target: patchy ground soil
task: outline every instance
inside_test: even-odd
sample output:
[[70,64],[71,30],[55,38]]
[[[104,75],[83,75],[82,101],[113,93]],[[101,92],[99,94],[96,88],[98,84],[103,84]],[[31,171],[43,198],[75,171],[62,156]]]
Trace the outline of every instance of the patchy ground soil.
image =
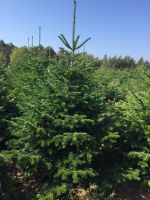
[[128,186],[125,186],[127,187],[121,189],[119,192],[119,199],[117,200],[121,199],[119,200],[150,200],[150,188],[139,186],[141,185],[130,183],[132,184],[128,184]]

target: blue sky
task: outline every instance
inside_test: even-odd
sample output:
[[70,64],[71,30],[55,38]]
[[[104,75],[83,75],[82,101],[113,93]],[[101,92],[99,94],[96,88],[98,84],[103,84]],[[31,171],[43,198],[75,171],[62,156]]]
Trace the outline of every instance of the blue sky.
[[[92,39],[86,46],[86,51],[89,53],[101,58],[106,54],[109,56],[124,56],[129,55],[137,59],[141,57],[150,60],[150,0],[77,0],[77,33],[81,35],[82,40],[90,36]],[[73,4],[73,0],[0,0],[0,39],[2,39],[7,43],[11,42],[19,46],[27,45],[27,38],[34,35],[35,44],[37,44],[38,38],[38,30],[39,24],[42,28],[42,44],[45,46],[51,45],[56,52],[62,45],[57,36],[62,33],[71,41],[72,20]]]

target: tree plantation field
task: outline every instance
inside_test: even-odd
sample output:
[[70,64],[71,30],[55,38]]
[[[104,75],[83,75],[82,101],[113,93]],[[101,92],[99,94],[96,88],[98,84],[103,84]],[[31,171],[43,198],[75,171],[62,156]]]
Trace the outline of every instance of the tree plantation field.
[[[97,58],[85,52],[85,44],[91,39],[90,37],[80,42],[80,35],[76,35],[76,17],[77,1],[73,0],[74,4],[72,30],[72,39],[70,43],[63,33],[58,37],[65,48],[61,47],[57,54],[51,46],[46,47],[42,46],[41,37],[41,27],[39,27],[39,42],[38,46],[34,46],[34,38],[32,35],[32,45],[30,45],[30,38],[28,38],[28,47],[18,47],[11,43],[7,45],[2,39],[0,42],[0,200],[150,200],[150,62],[142,58],[136,60],[129,56],[121,57],[109,57],[106,55],[102,58]],[[39,6],[41,12],[44,10],[44,15],[47,9],[41,9],[45,4]],[[20,9],[16,17],[19,19]],[[31,8],[35,6],[32,0]],[[54,23],[60,21],[60,14],[58,19]],[[32,13],[28,12],[29,17]],[[43,17],[41,14],[39,20]]]
[[[43,48],[42,46],[30,48],[18,48],[11,45],[11,50],[8,56],[2,57],[0,67],[0,199],[3,200],[68,200],[74,200],[128,199],[122,193],[127,190],[129,200],[132,195],[136,199],[144,199],[143,196],[148,199],[150,182],[150,72],[150,63],[141,59],[137,62],[133,59],[129,57],[123,58],[119,57],[98,59],[86,54],[75,55],[68,53],[62,49],[56,54],[52,48]],[[144,190],[144,194],[139,192]],[[7,52],[3,51],[3,55]],[[132,194],[129,193],[133,189]]]

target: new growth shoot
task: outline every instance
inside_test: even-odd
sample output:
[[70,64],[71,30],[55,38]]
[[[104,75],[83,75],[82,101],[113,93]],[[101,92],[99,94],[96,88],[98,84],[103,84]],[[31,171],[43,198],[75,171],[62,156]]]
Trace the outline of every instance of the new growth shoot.
[[79,35],[76,37],[75,33],[76,35],[76,6],[77,8],[76,4],[76,0],[74,0],[74,8],[73,17],[73,21],[72,36],[72,44],[69,44],[69,43],[64,35],[62,33],[59,37],[58,35],[59,38],[68,49],[71,50],[72,54],[74,55],[76,50],[80,49],[82,47],[91,39],[90,37],[88,38],[80,44],[77,43],[79,43],[80,35]]

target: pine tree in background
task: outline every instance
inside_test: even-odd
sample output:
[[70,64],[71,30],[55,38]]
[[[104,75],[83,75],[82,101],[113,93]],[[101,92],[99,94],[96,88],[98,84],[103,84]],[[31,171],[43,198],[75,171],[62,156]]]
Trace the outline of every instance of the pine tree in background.
[[30,48],[30,38],[28,36],[28,48]]
[[39,28],[39,46],[41,46],[41,25]]
[[2,65],[6,65],[4,66],[7,67],[10,61],[10,56],[12,52],[15,47],[12,43],[8,44],[7,44],[2,40],[0,40],[0,63],[1,67]]
[[34,37],[32,35],[32,49],[34,45]]

